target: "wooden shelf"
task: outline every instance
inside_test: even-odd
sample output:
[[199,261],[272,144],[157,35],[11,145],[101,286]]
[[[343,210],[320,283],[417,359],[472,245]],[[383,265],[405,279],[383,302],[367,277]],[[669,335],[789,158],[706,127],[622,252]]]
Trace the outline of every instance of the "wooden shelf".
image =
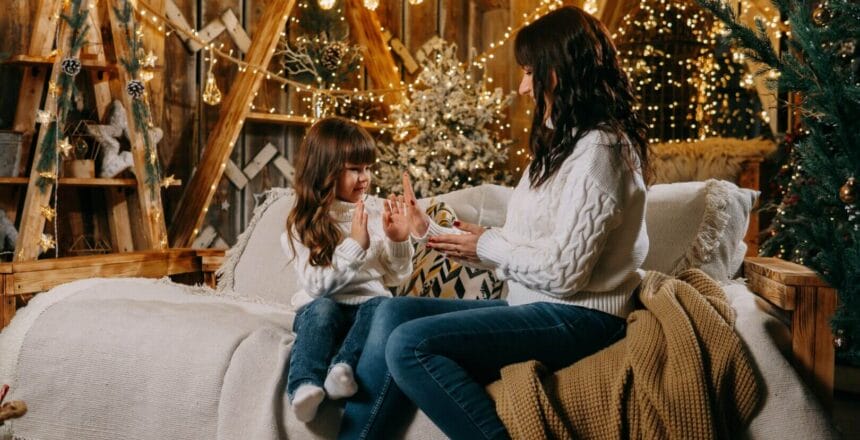
[[[137,184],[136,180],[132,178],[59,178],[59,186],[103,187],[135,187]],[[30,180],[26,177],[0,177],[0,185],[27,185]],[[171,183],[171,186],[177,186],[181,185],[181,181]]]
[[[55,57],[39,57],[27,55],[15,55],[2,63],[7,64],[18,65],[28,67],[34,67],[52,66],[55,61]],[[113,72],[117,72],[117,68],[116,64],[103,62],[97,60],[84,58],[80,60],[81,62],[82,69],[96,71]]]
[[[250,112],[245,119],[246,121],[275,124],[291,126],[309,126],[316,120],[302,116],[280,114],[274,113]],[[383,124],[366,121],[358,121],[359,125],[370,131],[377,131],[393,129],[393,124]]]

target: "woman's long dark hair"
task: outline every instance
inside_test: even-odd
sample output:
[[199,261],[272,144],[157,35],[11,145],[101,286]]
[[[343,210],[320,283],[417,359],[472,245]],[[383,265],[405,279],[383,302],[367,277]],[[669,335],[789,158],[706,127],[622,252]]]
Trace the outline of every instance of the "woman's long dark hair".
[[373,164],[376,159],[376,149],[374,140],[365,129],[343,118],[330,117],[318,121],[309,129],[301,144],[297,155],[295,184],[296,202],[286,221],[286,227],[291,248],[295,256],[294,240],[298,240],[310,250],[309,264],[313,266],[327,266],[331,264],[335,248],[343,238],[334,218],[330,215],[330,209],[335,200],[338,177],[347,164]]
[[[590,131],[600,130],[614,135],[616,140],[612,150],[623,157],[632,170],[638,170],[640,166],[646,181],[649,177],[647,151],[646,126],[634,108],[636,101],[628,77],[619,65],[616,49],[605,27],[596,19],[579,8],[566,6],[549,13],[520,30],[515,38],[515,51],[517,63],[532,72],[533,84],[532,88],[536,103],[529,144],[533,158],[529,168],[531,188],[537,188],[553,176],[574,149],[578,141]],[[551,127],[546,127],[545,117],[547,106],[551,107]]]

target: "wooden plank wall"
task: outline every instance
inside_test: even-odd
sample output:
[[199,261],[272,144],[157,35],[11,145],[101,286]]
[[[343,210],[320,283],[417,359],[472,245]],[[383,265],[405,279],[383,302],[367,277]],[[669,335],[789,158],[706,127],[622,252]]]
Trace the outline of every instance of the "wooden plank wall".
[[[172,175],[187,183],[218,117],[220,106],[210,106],[202,102],[201,96],[208,68],[206,50],[191,53],[174,34],[166,38],[163,58],[158,63],[164,66],[163,117],[155,123],[164,130],[164,138],[158,145],[160,159],[167,175]],[[538,4],[538,0],[425,0],[421,5],[409,5],[407,0],[381,0],[377,13],[381,23],[413,53],[427,40],[436,35],[458,44],[461,59],[466,59],[471,45],[480,53],[491,40],[498,38],[508,24],[501,21],[532,10]],[[250,219],[255,202],[254,195],[274,186],[284,186],[287,182],[271,163],[240,191],[225,178],[221,181],[204,225],[211,224],[227,244],[233,244]],[[291,161],[303,133],[303,128],[248,122],[234,150],[232,160],[242,169],[269,142]],[[270,0],[173,0],[192,27],[200,29],[227,9],[231,9],[252,38],[259,18]],[[35,13],[35,2],[12,0],[0,16],[0,29],[7,30],[0,42],[0,52],[23,53],[29,42],[29,25]],[[255,102],[258,110],[274,109],[282,113],[297,109],[301,102],[292,94],[281,91],[278,83],[265,81]],[[20,70],[4,66],[0,73],[0,129],[11,122],[12,115],[9,111],[17,97],[16,83],[20,81]],[[498,61],[490,68],[498,79],[494,84],[515,89],[520,79],[510,50],[497,53]],[[218,84],[224,94],[235,75],[236,67],[221,60],[214,69]],[[180,187],[172,187],[164,192],[165,217],[169,223],[184,190]],[[225,31],[214,42],[239,51]],[[520,115],[513,119],[517,127],[525,122]],[[414,76],[403,73],[405,81],[412,81]],[[521,112],[524,104],[517,102],[517,111]]]

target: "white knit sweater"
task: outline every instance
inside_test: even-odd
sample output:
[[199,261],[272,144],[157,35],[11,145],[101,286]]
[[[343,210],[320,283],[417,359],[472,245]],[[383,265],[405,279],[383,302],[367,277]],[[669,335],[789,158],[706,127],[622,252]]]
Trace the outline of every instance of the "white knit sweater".
[[[370,246],[366,251],[353,239],[349,237],[355,204],[336,200],[331,209],[331,215],[337,222],[345,237],[336,248],[330,266],[321,267],[309,265],[310,250],[298,241],[294,241],[296,253],[293,263],[303,290],[294,294],[291,301],[293,306],[299,307],[309,302],[314,298],[326,296],[341,304],[359,304],[377,296],[391,296],[385,285],[398,285],[411,274],[414,249],[409,240],[401,242],[393,242],[387,238],[382,228],[381,218],[382,210],[382,199],[370,196],[365,201],[365,208],[368,215],[368,230],[370,237]],[[283,251],[289,258],[293,255],[285,231],[280,238]]]
[[[584,136],[557,172],[539,188],[531,190],[528,169],[524,174],[509,200],[505,226],[485,231],[479,240],[477,250],[483,266],[494,267],[499,278],[507,281],[509,289],[507,300],[511,306],[541,301],[583,306],[624,317],[633,309],[632,293],[644,274],[640,267],[648,252],[648,240],[644,221],[646,190],[641,174],[631,172],[627,164],[612,153],[610,136],[594,130]],[[432,236],[453,231],[432,223],[427,235]]]

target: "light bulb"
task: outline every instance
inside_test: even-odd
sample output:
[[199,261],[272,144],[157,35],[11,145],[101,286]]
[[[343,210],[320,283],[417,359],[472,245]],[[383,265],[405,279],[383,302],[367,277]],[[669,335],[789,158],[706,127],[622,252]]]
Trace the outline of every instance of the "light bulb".
[[409,4],[412,5],[418,5],[424,2],[422,1],[424,0],[408,0]]
[[364,0],[363,3],[366,8],[372,11],[375,11],[379,5],[379,0]]
[[318,4],[320,8],[324,10],[328,10],[332,9],[336,1],[337,0],[318,0]]

